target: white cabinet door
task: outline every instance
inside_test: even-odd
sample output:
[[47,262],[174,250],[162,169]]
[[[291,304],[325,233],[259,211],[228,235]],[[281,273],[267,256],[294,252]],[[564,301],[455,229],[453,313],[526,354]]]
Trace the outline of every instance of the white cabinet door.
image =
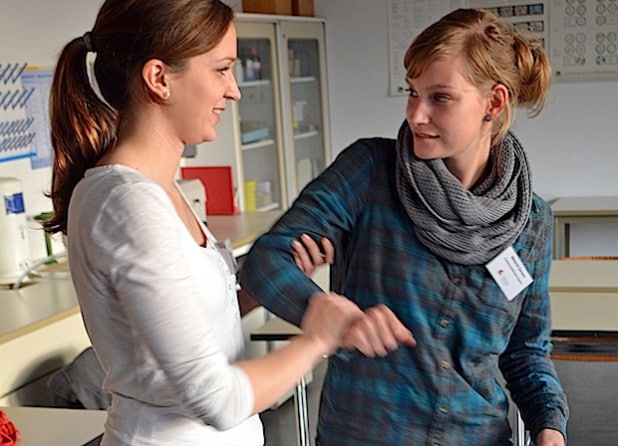
[[263,16],[238,14],[235,21],[238,38],[238,60],[234,71],[242,96],[240,101],[229,104],[218,125],[216,141],[200,144],[194,157],[182,159],[181,166],[231,166],[237,207],[243,212],[266,211],[287,208],[307,183],[321,172],[330,161],[330,139],[327,106],[325,54],[324,49],[324,21],[315,18],[302,19],[279,16]]
[[282,21],[280,28],[283,74],[283,84],[282,93],[284,112],[284,131],[286,139],[286,165],[289,178],[288,185],[288,194],[291,202],[308,182],[317,176],[330,162],[330,142],[324,42],[324,22],[314,22]]

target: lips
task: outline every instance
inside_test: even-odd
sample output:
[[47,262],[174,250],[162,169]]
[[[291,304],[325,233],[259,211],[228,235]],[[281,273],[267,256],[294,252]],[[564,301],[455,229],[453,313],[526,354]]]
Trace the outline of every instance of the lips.
[[435,139],[439,138],[439,136],[421,132],[413,132],[414,137],[418,139]]

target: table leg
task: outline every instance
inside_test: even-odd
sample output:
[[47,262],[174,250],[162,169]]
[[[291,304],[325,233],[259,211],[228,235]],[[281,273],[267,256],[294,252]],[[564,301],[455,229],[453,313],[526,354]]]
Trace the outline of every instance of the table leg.
[[559,218],[555,217],[554,220],[554,227],[553,250],[553,259],[561,259],[568,255],[570,245],[569,247],[570,228],[568,223]]
[[294,399],[297,418],[296,419],[298,446],[310,446],[309,420],[308,415],[308,407],[306,385],[306,380],[304,376],[297,382],[295,390]]

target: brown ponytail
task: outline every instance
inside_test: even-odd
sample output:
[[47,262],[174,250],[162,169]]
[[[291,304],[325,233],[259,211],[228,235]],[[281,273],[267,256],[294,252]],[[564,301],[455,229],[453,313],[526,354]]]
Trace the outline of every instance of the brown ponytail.
[[51,141],[54,153],[52,184],[50,196],[54,207],[54,217],[45,223],[45,229],[50,232],[66,232],[68,208],[73,189],[86,170],[94,165],[106,150],[114,144],[117,120],[117,114],[97,96],[90,84],[88,77],[86,59],[87,51],[84,40],[80,37],[69,42],[62,51],[56,66],[50,94],[50,111]]

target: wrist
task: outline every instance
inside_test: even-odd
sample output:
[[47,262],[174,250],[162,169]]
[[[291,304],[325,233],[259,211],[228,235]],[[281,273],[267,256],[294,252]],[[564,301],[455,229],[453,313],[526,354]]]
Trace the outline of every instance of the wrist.
[[296,342],[302,343],[307,350],[308,354],[313,358],[319,360],[326,356],[329,356],[332,352],[336,350],[336,346],[332,346],[324,339],[320,336],[315,334],[302,333],[294,338],[298,341]]

